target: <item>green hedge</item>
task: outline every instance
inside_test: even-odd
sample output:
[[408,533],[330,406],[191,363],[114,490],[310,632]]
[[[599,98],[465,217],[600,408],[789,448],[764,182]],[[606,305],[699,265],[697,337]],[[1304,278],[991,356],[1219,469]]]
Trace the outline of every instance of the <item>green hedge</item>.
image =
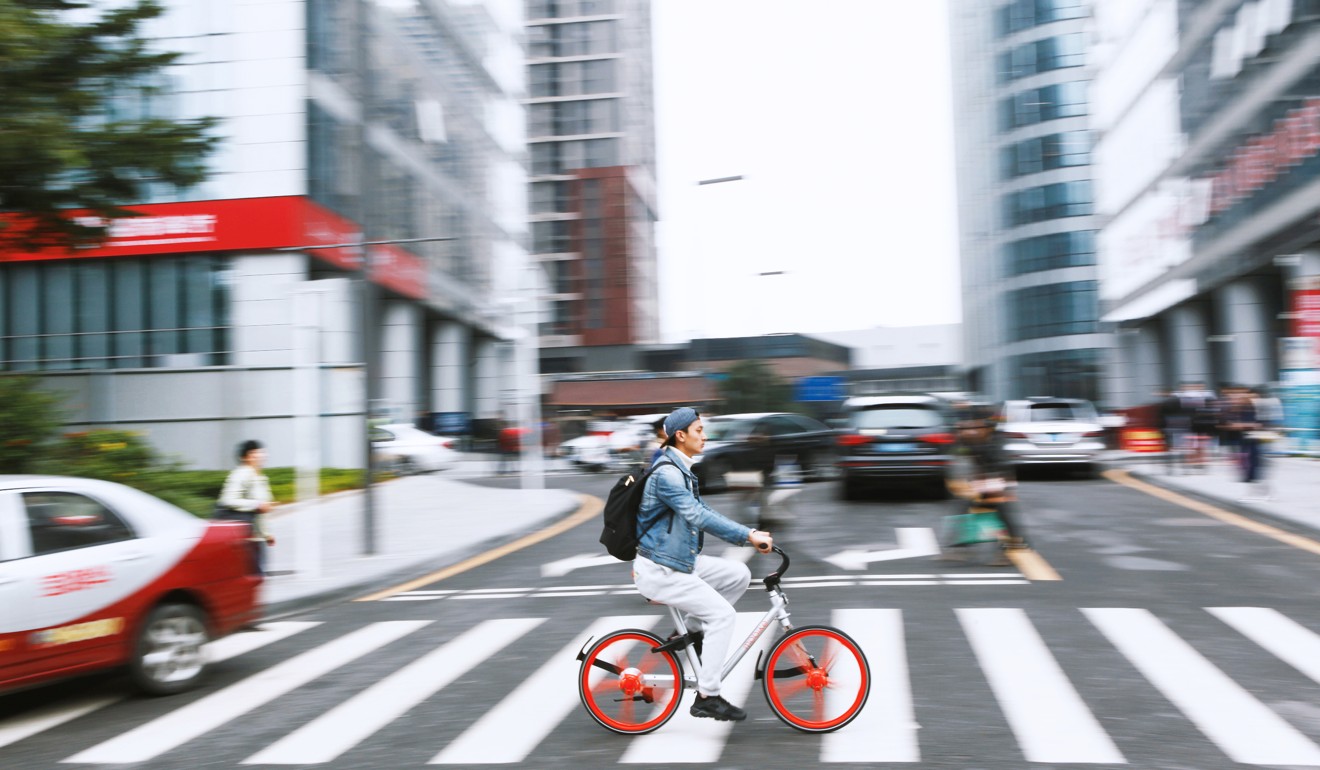
[[[210,516],[229,471],[187,470],[180,463],[163,459],[139,433],[117,430],[94,430],[86,432],[66,434],[55,443],[42,463],[42,472],[115,481],[147,492],[202,517]],[[326,469],[320,472],[320,493],[325,494],[362,487],[361,469]],[[296,496],[294,468],[266,468],[276,503],[292,502]]]

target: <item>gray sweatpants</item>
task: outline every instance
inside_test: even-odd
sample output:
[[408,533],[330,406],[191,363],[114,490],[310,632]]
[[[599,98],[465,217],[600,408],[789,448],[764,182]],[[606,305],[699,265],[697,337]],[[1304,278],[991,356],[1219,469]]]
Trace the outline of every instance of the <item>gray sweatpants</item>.
[[736,614],[733,605],[749,586],[751,578],[749,567],[740,562],[698,554],[693,573],[684,573],[656,563],[640,555],[634,561],[634,581],[640,593],[648,599],[671,606],[697,621],[704,634],[701,668],[698,673],[698,691],[704,696],[720,695],[720,675],[732,637]]

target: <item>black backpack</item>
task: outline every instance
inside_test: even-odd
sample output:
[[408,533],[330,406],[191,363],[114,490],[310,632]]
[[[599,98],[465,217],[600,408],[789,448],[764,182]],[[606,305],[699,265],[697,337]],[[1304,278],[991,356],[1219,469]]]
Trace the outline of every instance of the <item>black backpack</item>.
[[618,480],[611,490],[605,503],[603,514],[604,524],[600,540],[610,555],[622,561],[631,561],[635,559],[640,538],[637,532],[638,514],[646,481],[655,470],[666,464],[677,466],[671,460],[665,460],[640,473],[640,468],[626,474]]

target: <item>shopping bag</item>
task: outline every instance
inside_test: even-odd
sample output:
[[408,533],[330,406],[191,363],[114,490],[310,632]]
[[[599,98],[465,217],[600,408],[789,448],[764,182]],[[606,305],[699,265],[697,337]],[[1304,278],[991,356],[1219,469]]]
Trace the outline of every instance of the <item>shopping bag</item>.
[[965,545],[996,541],[1005,528],[1002,521],[994,510],[980,510],[948,517],[951,537],[950,545]]

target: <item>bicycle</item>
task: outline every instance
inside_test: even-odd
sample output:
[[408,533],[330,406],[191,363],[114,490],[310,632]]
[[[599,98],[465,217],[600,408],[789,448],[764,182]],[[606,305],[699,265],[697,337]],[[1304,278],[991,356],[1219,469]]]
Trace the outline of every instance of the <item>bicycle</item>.
[[[787,599],[780,582],[790,563],[788,555],[777,546],[772,549],[782,560],[777,570],[762,579],[772,605],[745,640],[731,654],[722,667],[721,680],[725,679],[775,620],[783,627],[783,634],[768,650],[758,654],[755,675],[773,712],[790,727],[809,733],[831,732],[848,724],[860,713],[868,698],[871,680],[869,665],[859,645],[842,630],[823,625],[792,627]],[[678,711],[685,686],[695,687],[700,660],[692,645],[700,635],[689,631],[679,611],[666,604],[678,632],[667,641],[647,630],[627,629],[611,632],[593,643],[589,638],[576,657],[582,663],[578,679],[579,695],[589,715],[600,725],[618,734],[645,734],[660,728]],[[687,670],[679,653],[685,652]]]

